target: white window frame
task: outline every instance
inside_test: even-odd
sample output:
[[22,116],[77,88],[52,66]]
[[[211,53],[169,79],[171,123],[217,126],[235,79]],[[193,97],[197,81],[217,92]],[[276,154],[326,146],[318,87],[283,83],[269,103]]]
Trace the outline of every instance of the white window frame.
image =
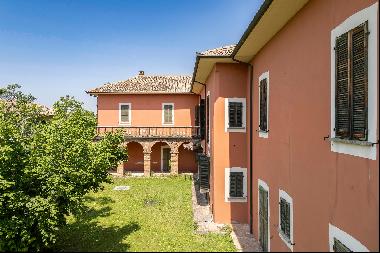
[[334,242],[334,237],[338,240],[351,250],[355,252],[369,252],[368,248],[366,248],[363,244],[353,237],[337,227],[329,223],[329,248],[330,252],[334,252],[333,248]]
[[[246,132],[246,98],[225,98],[225,132]],[[243,107],[242,108],[242,127],[229,127],[229,103],[231,102],[237,102],[242,103]]]
[[163,151],[166,147],[167,150],[167,148],[171,149],[169,145],[162,145],[161,148],[161,172],[163,172]]
[[[131,103],[119,103],[119,125],[131,125],[132,120],[132,116]],[[121,106],[123,105],[128,105],[129,107],[129,111],[128,113],[129,117],[127,122],[122,122],[121,119]]]
[[[174,125],[174,121],[175,117],[174,118],[175,110],[174,103],[162,103],[162,125],[168,126],[172,126]],[[170,123],[165,123],[164,112],[164,106],[166,105],[171,105],[172,107],[172,122]]]
[[[293,228],[293,223],[294,225],[293,218],[293,200],[291,196],[283,190],[280,189],[279,192],[278,211],[279,219],[278,228],[279,236],[282,240],[288,247],[292,252],[293,250],[294,239]],[[280,200],[281,198],[288,202],[290,206],[290,222],[289,220],[290,226],[290,239],[289,237],[290,243],[288,240],[283,234],[281,230],[281,219]]]
[[258,224],[257,222],[258,228],[258,233],[260,233],[260,224],[259,219],[260,221],[260,212],[259,214],[260,203],[259,188],[260,186],[263,187],[268,193],[268,214],[267,212],[268,218],[268,229],[267,227],[268,233],[268,252],[270,252],[270,193],[269,189],[270,189],[267,183],[260,179],[258,179],[258,206],[257,204],[258,210],[257,208],[258,216]]
[[[377,107],[378,109],[377,102],[378,97],[377,84],[378,86],[377,77],[378,72],[377,59],[378,55],[377,48],[377,21],[378,3],[376,3],[354,14],[348,18],[342,23],[336,27],[331,32],[331,47],[330,51],[331,55],[331,125],[330,134],[331,138],[335,138],[335,87],[335,64],[335,49],[336,38],[368,20],[368,31],[370,32],[368,36],[368,142],[376,143],[378,139],[377,134]],[[356,143],[345,143],[332,140],[331,143],[331,151],[334,152],[345,154],[376,160],[376,145],[360,145],[360,140]]]
[[[258,118],[260,123],[260,95],[261,89],[260,82],[265,79],[267,79],[267,128],[269,131],[269,103],[270,95],[269,97],[270,91],[270,84],[269,75],[269,71],[265,71],[267,72],[262,73],[259,78],[259,83],[258,102],[258,109],[259,107],[258,113],[259,117]],[[269,133],[268,131],[266,132],[262,131],[259,129],[258,131],[259,137],[263,138],[267,138],[269,137]]]
[[[225,168],[225,202],[247,202],[247,168],[236,167],[233,167],[229,168]],[[243,197],[231,197],[229,196],[230,184],[230,172],[243,172],[243,178],[244,176],[243,185]]]

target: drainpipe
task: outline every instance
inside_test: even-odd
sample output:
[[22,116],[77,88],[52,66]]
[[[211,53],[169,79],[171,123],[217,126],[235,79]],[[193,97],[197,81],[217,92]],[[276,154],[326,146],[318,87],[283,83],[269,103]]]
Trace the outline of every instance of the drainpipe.
[[253,205],[252,196],[253,188],[252,175],[253,177],[252,171],[253,173],[252,164],[253,164],[252,160],[253,140],[252,142],[253,132],[253,116],[252,118],[253,110],[253,66],[250,62],[245,62],[235,59],[233,54],[232,59],[232,60],[238,63],[244,64],[248,66],[250,70],[249,91],[249,97],[250,95],[249,102],[249,116],[250,127],[249,134],[250,132],[249,144],[250,148],[249,161],[250,170],[249,168],[250,173],[249,202],[249,217],[250,233],[253,234]]

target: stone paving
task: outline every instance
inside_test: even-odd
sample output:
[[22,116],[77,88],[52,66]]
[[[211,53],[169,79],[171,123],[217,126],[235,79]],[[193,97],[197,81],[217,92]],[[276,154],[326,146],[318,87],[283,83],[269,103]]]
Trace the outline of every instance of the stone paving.
[[[222,224],[218,224],[213,222],[213,217],[205,194],[199,192],[199,186],[195,182],[194,176],[193,175],[192,192],[192,204],[193,208],[194,220],[197,226],[196,233],[203,234],[212,232],[215,233],[227,233],[229,225]],[[231,224],[231,236],[236,247],[238,252],[260,252],[261,250],[259,244],[255,239],[252,234],[249,233],[249,224]]]

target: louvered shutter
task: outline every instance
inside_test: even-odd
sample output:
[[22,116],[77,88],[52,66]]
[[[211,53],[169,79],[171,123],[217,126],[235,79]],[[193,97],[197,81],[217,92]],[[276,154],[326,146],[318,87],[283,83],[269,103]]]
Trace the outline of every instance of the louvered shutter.
[[367,140],[368,112],[367,114],[368,94],[368,41],[367,22],[362,24],[336,38],[335,54],[336,60],[336,90],[335,99],[336,103],[335,112],[335,133],[336,137],[360,140]]
[[200,117],[199,119],[200,113],[200,107],[201,106],[197,105],[195,107],[195,126],[199,126],[200,124],[200,119],[199,121]]
[[200,131],[201,139],[204,140],[205,138],[205,131],[206,127],[205,122],[206,118],[205,113],[205,99],[201,99],[200,104]]
[[209,186],[210,170],[210,166],[209,157],[203,154],[199,154],[198,157],[198,172],[199,176],[200,188],[202,191],[203,192],[205,192],[209,190]]
[[367,38],[367,23],[363,23],[363,24],[359,26],[352,30],[352,138],[359,140],[366,140],[367,122],[367,104],[368,82],[368,72],[367,67],[368,63]]
[[335,238],[334,237],[334,241],[333,248],[334,252],[354,252],[351,250],[337,239]]
[[350,114],[349,77],[349,60],[348,37],[348,33],[346,33],[336,38],[335,55],[336,53],[336,97],[335,128],[336,136],[344,138],[350,136]]
[[229,127],[242,127],[243,125],[242,117],[243,115],[243,104],[240,102],[229,102],[228,105],[229,124]]
[[267,130],[267,79],[264,79],[260,81],[260,118],[259,129],[266,132]]
[[129,122],[129,105],[122,105],[120,106],[121,112],[121,122]]
[[173,123],[172,121],[172,117],[173,109],[172,105],[164,105],[164,123],[169,123],[167,124]]
[[281,198],[280,199],[280,211],[281,225],[280,223],[281,230],[286,237],[290,240],[290,203],[288,203],[285,199]]
[[243,187],[243,179],[244,177],[243,172],[230,172],[230,186],[229,193],[230,197],[242,197],[244,196]]

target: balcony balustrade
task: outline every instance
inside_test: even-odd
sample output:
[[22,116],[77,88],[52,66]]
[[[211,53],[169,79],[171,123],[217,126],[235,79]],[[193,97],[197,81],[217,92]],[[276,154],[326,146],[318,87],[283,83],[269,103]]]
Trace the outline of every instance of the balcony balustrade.
[[131,139],[152,138],[183,138],[190,139],[199,138],[199,126],[192,127],[170,126],[162,126],[158,127],[154,126],[144,126],[140,127],[132,126],[97,126],[97,132],[98,136],[101,136],[108,132],[118,132],[118,131],[123,133],[125,138]]

